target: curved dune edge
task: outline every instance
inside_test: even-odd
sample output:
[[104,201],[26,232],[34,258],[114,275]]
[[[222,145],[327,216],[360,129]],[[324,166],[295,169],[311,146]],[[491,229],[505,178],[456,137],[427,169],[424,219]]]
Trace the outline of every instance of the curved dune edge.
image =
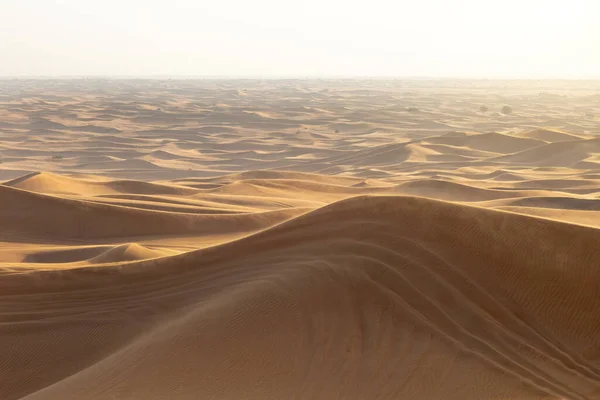
[[[2,329],[10,340],[1,343],[13,364],[0,371],[4,379],[2,399],[58,399],[77,395],[86,398],[108,398],[126,393],[143,398],[185,398],[190,395],[220,399],[238,396],[288,398],[301,391],[314,397],[419,396],[426,398],[442,392],[445,398],[498,398],[515,397],[592,399],[600,395],[600,294],[600,271],[590,261],[599,258],[599,230],[545,219],[413,197],[363,196],[337,202],[259,233],[221,246],[179,255],[109,267],[31,273],[0,277],[4,310]],[[53,332],[52,346],[37,338],[47,337]],[[24,313],[36,303],[36,313]]]

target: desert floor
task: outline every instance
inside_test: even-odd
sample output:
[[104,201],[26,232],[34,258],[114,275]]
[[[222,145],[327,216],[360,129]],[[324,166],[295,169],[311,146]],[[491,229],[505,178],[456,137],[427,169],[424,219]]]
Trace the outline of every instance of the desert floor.
[[129,399],[600,399],[600,81],[375,81],[48,80],[0,80],[0,400]]

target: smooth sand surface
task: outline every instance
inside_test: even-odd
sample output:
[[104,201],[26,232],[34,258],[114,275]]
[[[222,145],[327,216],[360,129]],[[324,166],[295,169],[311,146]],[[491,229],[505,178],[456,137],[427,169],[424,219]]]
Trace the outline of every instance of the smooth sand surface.
[[[600,82],[385,81],[255,81],[31,80],[1,82],[0,93],[0,400],[134,399],[600,399],[600,137]],[[499,112],[505,104],[513,108],[512,115]]]

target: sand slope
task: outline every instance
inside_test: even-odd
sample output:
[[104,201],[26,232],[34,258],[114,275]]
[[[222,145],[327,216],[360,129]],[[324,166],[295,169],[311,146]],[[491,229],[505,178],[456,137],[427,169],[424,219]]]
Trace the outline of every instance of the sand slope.
[[[300,391],[311,398],[354,396],[358,398],[399,396],[431,398],[440,393],[451,393],[451,398],[481,398],[481,393],[493,393],[493,398],[528,395],[535,397],[596,398],[600,393],[598,351],[600,273],[590,261],[598,258],[598,230],[525,216],[410,197],[356,197],[320,209],[253,236],[210,249],[121,266],[7,275],[2,280],[4,333],[3,351],[11,361],[1,373],[7,381],[22,384],[9,387],[3,398],[52,399],[76,394],[85,398],[107,398],[127,394],[145,398],[190,397],[190,393],[204,397],[292,397]],[[51,345],[34,337],[52,338]],[[455,387],[466,374],[471,379]],[[77,345],[55,345],[76,340]],[[40,390],[25,397],[32,388]]]
[[[558,98],[541,94],[538,86],[518,91],[507,82],[495,87],[456,88],[452,83],[349,82],[88,82],[80,84],[44,81],[6,84],[14,91],[0,92],[0,157],[0,400],[134,399],[600,399],[600,151],[597,120],[573,117],[574,110],[594,110],[598,103],[582,88],[553,83]],[[499,101],[489,90],[515,109],[514,116],[479,112],[479,105]]]

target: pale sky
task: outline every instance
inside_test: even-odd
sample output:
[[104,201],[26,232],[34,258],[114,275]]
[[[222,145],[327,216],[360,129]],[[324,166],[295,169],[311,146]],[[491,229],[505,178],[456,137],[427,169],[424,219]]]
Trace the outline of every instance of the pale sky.
[[500,77],[567,78],[600,77],[600,0],[370,0],[366,1],[336,0],[0,0],[0,76],[79,76],[83,75],[180,76],[311,76],[436,77]]

